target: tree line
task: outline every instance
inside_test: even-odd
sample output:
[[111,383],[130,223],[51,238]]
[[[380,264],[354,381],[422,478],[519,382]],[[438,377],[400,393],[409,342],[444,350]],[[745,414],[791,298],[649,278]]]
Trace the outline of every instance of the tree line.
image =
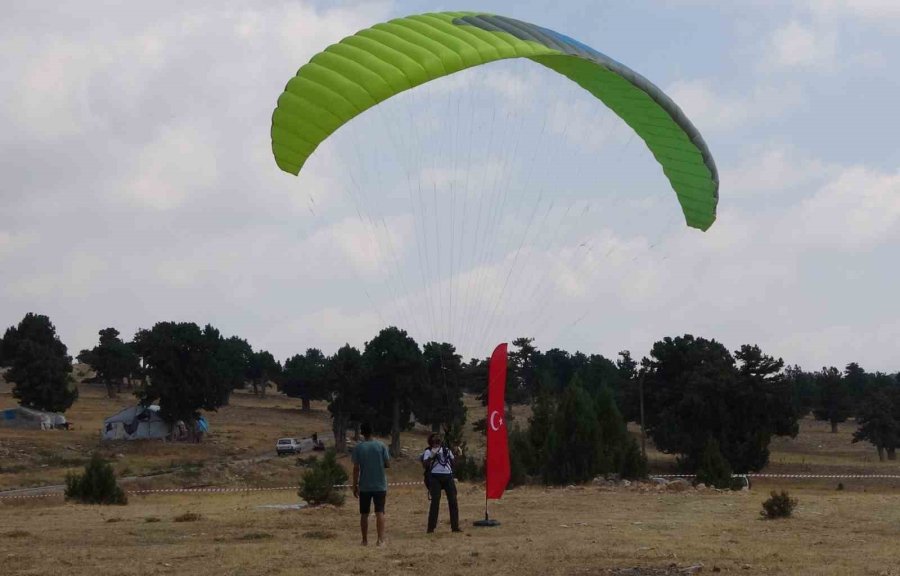
[[[831,424],[833,430],[851,417],[859,424],[853,440],[872,442],[881,458],[894,459],[900,440],[900,374],[868,373],[856,363],[809,372],[766,354],[756,345],[745,345],[732,352],[715,340],[688,335],[663,338],[638,362],[625,350],[614,359],[558,349],[539,351],[531,338],[517,338],[510,347],[507,392],[508,405],[531,405],[528,421],[510,420],[514,473],[553,482],[561,469],[568,480],[606,472],[630,474],[642,466],[633,440],[625,431],[625,422],[642,422],[647,437],[664,453],[675,454],[684,471],[696,471],[713,444],[734,472],[758,471],[767,464],[771,438],[798,434],[798,420],[808,414]],[[244,338],[223,336],[215,327],[162,321],[149,329],[142,329],[127,343],[113,327],[100,330],[97,347],[79,352],[77,359],[91,365],[111,396],[124,380],[137,382],[134,393],[143,404],[159,402],[162,417],[172,421],[196,418],[201,410],[214,410],[228,403],[232,390],[248,387],[261,396],[270,386],[300,401],[303,410],[309,410],[311,401],[327,401],[338,450],[360,421],[371,421],[378,434],[391,437],[391,451],[398,455],[400,433],[417,422],[458,438],[467,418],[462,393],[476,394],[486,401],[487,358],[464,361],[450,342],[428,342],[421,346],[397,326],[384,328],[360,349],[346,344],[330,355],[314,347],[278,362],[268,350],[254,350]],[[0,343],[0,365],[10,366],[6,378],[15,384],[14,394],[23,405],[63,412],[77,399],[70,358],[48,317],[29,313],[17,326],[9,327]],[[468,424],[483,431],[483,419]]]

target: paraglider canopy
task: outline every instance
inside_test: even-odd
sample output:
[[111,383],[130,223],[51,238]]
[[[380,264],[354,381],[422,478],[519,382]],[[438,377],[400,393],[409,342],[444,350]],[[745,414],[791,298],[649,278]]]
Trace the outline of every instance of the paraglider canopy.
[[358,32],[314,56],[288,83],[273,114],[271,133],[274,157],[282,170],[297,175],[316,148],[342,125],[369,108],[397,94],[440,77],[501,59],[527,58],[574,81],[617,114],[641,138],[661,166],[679,200],[687,225],[706,231],[715,220],[718,197],[718,175],[714,161],[700,133],[667,95],[641,75],[603,54],[567,36],[536,25],[496,15],[467,12],[445,12],[399,18]]

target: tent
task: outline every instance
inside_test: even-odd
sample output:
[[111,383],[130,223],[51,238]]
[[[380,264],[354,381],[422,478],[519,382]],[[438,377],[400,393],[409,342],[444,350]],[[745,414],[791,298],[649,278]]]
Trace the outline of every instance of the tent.
[[47,430],[61,428],[66,428],[67,422],[63,414],[59,413],[44,411],[20,406],[16,408],[0,411],[0,426],[4,427],[19,428],[27,428]]
[[101,432],[103,440],[166,439],[172,433],[172,426],[163,420],[159,413],[159,405],[142,406],[138,405],[129,407],[114,415],[104,420],[104,426]]

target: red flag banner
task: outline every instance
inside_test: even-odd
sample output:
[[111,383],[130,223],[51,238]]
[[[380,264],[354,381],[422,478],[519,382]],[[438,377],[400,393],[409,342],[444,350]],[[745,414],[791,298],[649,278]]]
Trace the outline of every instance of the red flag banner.
[[508,483],[510,476],[507,429],[505,418],[505,393],[507,366],[507,343],[502,343],[496,347],[491,357],[489,368],[486,438],[487,443],[486,452],[486,494],[488,499],[500,499]]

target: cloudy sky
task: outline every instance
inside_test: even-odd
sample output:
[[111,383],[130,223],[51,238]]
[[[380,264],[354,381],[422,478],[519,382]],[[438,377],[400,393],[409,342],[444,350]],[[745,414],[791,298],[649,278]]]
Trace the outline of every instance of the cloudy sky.
[[431,1],[53,2],[7,1],[0,29],[2,104],[0,111],[0,325],[15,325],[27,311],[48,314],[71,353],[95,345],[98,330],[113,325],[126,337],[163,319],[209,323],[283,359],[312,345],[330,353],[345,342],[360,346],[386,324],[403,326],[419,341],[450,339],[467,356],[487,356],[495,343],[528,334],[542,350],[555,347],[613,356],[624,348],[641,357],[662,336],[690,333],[720,340],[733,349],[746,342],[809,369],[858,361],[868,370],[898,371],[900,343],[900,152],[896,103],[900,98],[900,5],[895,0],[613,1],[482,1],[476,8],[535,23],[565,33],[630,66],[667,91],[703,133],[720,169],[719,220],[706,234],[685,228],[674,195],[651,155],[613,115],[571,83],[527,61],[496,63],[408,92],[358,117],[321,146],[298,178],[281,173],[270,156],[269,131],[274,104],[288,79],[315,53],[359,29],[393,17],[458,7]]

